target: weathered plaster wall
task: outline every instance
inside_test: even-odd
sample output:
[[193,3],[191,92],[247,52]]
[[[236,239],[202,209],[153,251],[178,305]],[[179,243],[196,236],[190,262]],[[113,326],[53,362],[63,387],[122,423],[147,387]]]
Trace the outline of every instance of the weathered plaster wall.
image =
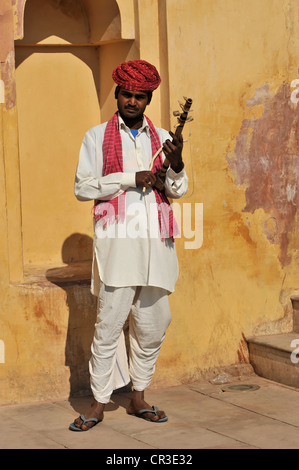
[[[186,94],[194,98],[194,119],[191,140],[193,167],[194,192],[186,196],[185,201],[203,202],[203,245],[200,250],[185,250],[183,240],[178,240],[181,273],[176,292],[171,299],[174,321],[171,325],[164,353],[160,359],[161,383],[166,376],[164,370],[173,370],[173,375],[188,380],[207,368],[248,360],[245,338],[256,333],[268,333],[292,330],[291,293],[298,292],[298,183],[298,108],[291,100],[291,82],[298,77],[299,44],[298,39],[298,2],[280,0],[252,1],[190,0],[187,9],[184,1],[166,2],[170,99],[171,109],[175,109],[177,99]],[[189,144],[186,145],[187,167],[189,164]]]
[[[103,16],[98,30],[99,3],[92,1],[48,0],[42,3],[47,12],[47,26],[30,28],[30,21],[38,16],[39,0],[27,0],[26,9],[32,10],[31,19],[25,17],[25,34],[22,40],[24,0],[2,0],[0,7],[0,78],[5,82],[5,102],[0,105],[0,240],[0,346],[5,346],[5,357],[0,355],[0,404],[59,397],[74,393],[84,393],[88,387],[87,363],[95,313],[95,300],[89,293],[88,282],[90,265],[70,262],[90,258],[92,227],[89,205],[77,202],[73,196],[73,177],[81,140],[88,127],[108,118],[115,109],[111,71],[118,61],[141,57],[154,63],[161,71],[163,81],[148,110],[150,118],[167,128],[176,122],[171,114],[186,95],[192,97],[194,122],[186,127],[184,155],[191,188],[182,202],[191,204],[193,212],[196,203],[203,203],[203,245],[196,249],[186,249],[186,237],[177,240],[181,274],[175,292],[170,298],[173,319],[157,365],[153,386],[194,380],[208,369],[249,361],[245,338],[254,333],[269,333],[291,329],[292,322],[290,295],[299,291],[297,268],[298,258],[298,111],[292,81],[298,78],[299,32],[298,28],[299,6],[295,0],[225,0],[189,0],[187,8],[185,0],[120,0]],[[14,40],[19,39],[15,72]]]

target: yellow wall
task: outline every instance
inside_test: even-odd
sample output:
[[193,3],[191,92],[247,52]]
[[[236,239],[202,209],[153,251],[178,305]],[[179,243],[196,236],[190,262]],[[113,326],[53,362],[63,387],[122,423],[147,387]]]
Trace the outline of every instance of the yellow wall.
[[[188,0],[177,0],[61,1],[59,9],[55,0],[5,0],[0,7],[0,77],[5,83],[5,103],[1,104],[0,227],[0,341],[5,347],[4,361],[0,362],[0,403],[7,403],[63,397],[70,393],[84,393],[88,388],[87,364],[95,314],[95,299],[88,293],[89,263],[78,263],[90,259],[92,239],[91,203],[78,203],[73,195],[73,183],[80,145],[85,131],[91,126],[108,119],[115,110],[114,87],[111,77],[112,69],[121,61],[140,57],[154,63],[162,74],[162,83],[146,113],[154,122],[167,128],[176,124],[172,113],[185,96],[193,98],[193,122],[186,126],[184,156],[190,180],[190,189],[180,204],[190,204],[194,215],[195,204],[203,203],[203,245],[196,249],[186,249],[186,236],[177,240],[180,274],[175,293],[170,297],[173,319],[159,358],[153,383],[169,385],[197,379],[205,370],[249,361],[245,338],[255,333],[271,333],[292,329],[291,295],[299,291],[296,271],[298,256],[297,208],[299,200],[296,184],[298,157],[297,107],[292,100],[292,80],[298,78],[298,28],[299,6],[295,0]],[[24,37],[22,33],[22,14],[25,3]],[[13,38],[17,39],[15,64]]]
[[[201,370],[248,360],[245,338],[255,333],[271,333],[292,329],[290,294],[299,289],[297,268],[298,254],[296,208],[299,198],[296,190],[298,139],[296,108],[291,101],[291,81],[298,76],[298,3],[280,0],[252,1],[190,0],[187,9],[184,1],[166,2],[167,10],[168,54],[171,110],[175,108],[178,97],[188,94],[194,98],[194,120],[191,139],[194,187],[194,193],[186,196],[185,201],[203,202],[203,246],[199,251],[185,250],[183,240],[178,240],[181,274],[175,293],[171,299],[174,319],[161,361],[161,380],[165,376],[163,366],[173,365],[173,374],[188,380]],[[187,166],[190,161],[189,147],[187,143]],[[285,237],[290,240],[285,247]]]

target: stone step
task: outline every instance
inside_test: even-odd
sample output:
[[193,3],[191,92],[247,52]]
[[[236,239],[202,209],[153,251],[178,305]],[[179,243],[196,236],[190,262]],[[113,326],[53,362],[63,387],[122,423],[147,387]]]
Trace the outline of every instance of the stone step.
[[293,387],[299,388],[299,333],[295,331],[288,333],[247,338],[250,362],[256,374],[262,377]]
[[293,331],[299,333],[299,297],[297,296],[292,296],[291,298],[293,310]]

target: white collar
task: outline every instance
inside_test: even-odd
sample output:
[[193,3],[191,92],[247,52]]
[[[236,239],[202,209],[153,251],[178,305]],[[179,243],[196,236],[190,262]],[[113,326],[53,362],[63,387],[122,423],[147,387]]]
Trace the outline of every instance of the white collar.
[[[147,121],[145,116],[143,116],[143,121],[142,126],[137,130],[140,132],[145,131],[147,134],[149,138],[150,136],[150,134],[149,125]],[[118,111],[119,127],[120,128],[122,128],[127,131],[125,132],[130,132],[130,130],[126,124],[125,123],[119,112]]]

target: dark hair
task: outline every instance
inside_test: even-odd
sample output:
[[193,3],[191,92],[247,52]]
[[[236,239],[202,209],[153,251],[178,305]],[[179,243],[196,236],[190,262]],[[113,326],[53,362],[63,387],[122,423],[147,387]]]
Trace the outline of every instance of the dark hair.
[[[119,92],[121,87],[118,85],[117,84],[115,91],[115,99],[119,98],[118,97]],[[148,105],[151,101],[152,97],[152,91],[147,91],[146,93],[148,97]]]

